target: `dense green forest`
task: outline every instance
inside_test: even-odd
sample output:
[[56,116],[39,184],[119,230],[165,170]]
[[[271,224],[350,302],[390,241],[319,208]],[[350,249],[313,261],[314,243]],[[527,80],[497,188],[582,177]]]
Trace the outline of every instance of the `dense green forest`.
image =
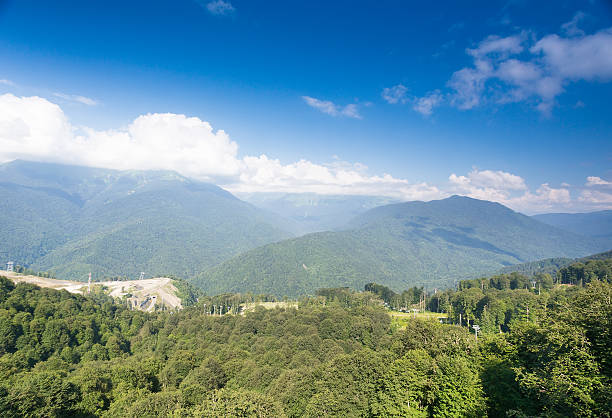
[[292,297],[302,294],[313,294],[318,287],[349,286],[360,291],[367,282],[381,283],[398,291],[416,285],[442,288],[453,284],[457,280],[495,272],[506,266],[541,258],[563,256],[569,259],[610,249],[610,242],[576,235],[547,225],[495,203],[455,196],[444,200],[425,202],[410,202],[379,207],[362,214],[351,222],[349,230],[316,233],[263,246],[239,255],[203,273],[196,283],[209,293],[254,291]]
[[515,272],[525,275],[530,276],[541,273],[555,274],[560,268],[566,267],[576,260],[575,259],[563,257],[553,258],[518,264],[506,267],[500,269],[500,272],[505,274]]
[[584,257],[574,259],[568,258],[553,258],[518,264],[502,268],[499,272],[502,273],[509,273],[516,272],[529,277],[543,273],[554,275],[561,269],[577,262],[584,263],[590,260],[598,260],[612,258],[612,250]]
[[[231,308],[258,296],[227,294],[214,297],[191,295],[200,298],[182,311],[149,313],[129,310],[101,293],[84,297],[0,278],[0,412],[1,416],[123,416],[213,417],[232,416],[287,417],[342,416],[566,416],[609,416],[612,409],[612,289],[609,260],[594,260],[560,271],[557,276],[543,274],[534,281],[517,273],[461,282],[456,290],[427,294],[417,287],[398,294],[372,282],[364,293],[347,288],[320,289],[315,296],[300,298],[298,307],[270,309],[259,308],[240,316]],[[392,323],[384,303],[398,297],[407,306],[419,306],[450,314],[452,325],[408,318],[401,327]],[[481,325],[479,339],[475,339],[473,325]]]
[[144,270],[149,276],[167,273],[189,277],[242,252],[264,244],[293,236],[285,230],[290,226],[279,217],[256,208],[214,185],[188,179],[174,172],[164,171],[123,171],[20,161],[0,164],[0,192],[4,198],[0,202],[0,261],[13,261],[37,271],[48,271],[65,279],[85,280],[90,270],[96,278],[120,276],[135,278]]

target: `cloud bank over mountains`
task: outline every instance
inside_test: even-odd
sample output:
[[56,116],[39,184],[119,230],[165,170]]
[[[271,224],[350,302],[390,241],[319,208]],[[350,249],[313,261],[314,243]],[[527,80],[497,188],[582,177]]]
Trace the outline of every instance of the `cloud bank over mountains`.
[[458,194],[500,202],[516,210],[531,213],[559,210],[579,210],[612,208],[612,181],[594,176],[587,177],[584,185],[576,186],[562,185],[556,188],[544,183],[533,192],[519,175],[501,171],[475,169],[464,175],[451,174],[445,184],[416,183],[387,174],[370,174],[364,164],[339,161],[325,164],[302,160],[286,164],[268,156],[239,156],[238,145],[224,130],[214,130],[210,124],[196,117],[170,113],[140,115],[125,128],[104,130],[72,125],[60,106],[42,97],[20,97],[10,94],[0,95],[0,163],[16,159],[53,162],[120,169],[153,169],[174,170],[185,176],[215,183],[233,192],[308,192],[324,194],[367,195],[387,196],[407,200],[431,200]]

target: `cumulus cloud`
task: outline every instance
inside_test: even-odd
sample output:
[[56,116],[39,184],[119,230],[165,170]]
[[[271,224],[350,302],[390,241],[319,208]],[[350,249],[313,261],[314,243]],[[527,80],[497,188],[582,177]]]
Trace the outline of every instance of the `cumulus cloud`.
[[594,176],[588,176],[585,185],[585,189],[580,194],[579,201],[587,203],[593,206],[604,208],[608,208],[612,207],[612,181],[605,180],[600,177]]
[[609,81],[612,77],[612,27],[590,35],[571,38],[564,38],[555,34],[546,36],[537,42],[529,51],[538,55],[546,72],[552,76],[557,77],[564,81],[575,81],[579,80],[596,81]]
[[357,119],[361,119],[361,116],[359,112],[356,104],[349,104],[345,106],[341,106],[336,104],[331,101],[322,100],[308,96],[302,96],[302,98],[306,104],[324,113],[334,117],[339,116],[343,116]]
[[391,104],[405,103],[407,99],[407,93],[408,89],[401,84],[399,84],[388,88],[384,88],[382,94],[381,94],[384,100]]
[[569,36],[579,36],[586,35],[584,31],[577,26],[586,16],[585,12],[579,11],[573,16],[571,21],[564,23],[561,27],[562,31]]
[[592,208],[599,205],[601,209],[608,209],[612,208],[612,193],[603,191],[593,190],[585,190],[581,192],[579,200],[588,204]]
[[459,176],[453,173],[449,178],[450,190],[456,193],[479,199],[494,201],[501,203],[515,210],[528,213],[546,212],[555,209],[563,209],[568,210],[577,208],[572,199],[568,186],[564,185],[558,188],[553,188],[547,183],[541,184],[533,193],[528,187],[524,179],[517,175],[503,171],[481,170],[475,168],[465,176]]
[[438,106],[443,102],[443,97],[440,91],[436,90],[428,93],[423,97],[411,96],[409,97],[407,93],[408,89],[401,84],[399,84],[388,88],[384,88],[381,95],[386,102],[390,104],[399,104],[412,103],[412,109],[424,116],[429,116],[433,113],[433,109]]
[[20,159],[57,162],[120,169],[159,169],[174,170],[186,176],[216,183],[232,191],[250,192],[265,191],[308,192],[327,194],[357,194],[390,196],[408,200],[427,200],[442,196],[437,187],[422,183],[414,184],[404,179],[398,179],[388,174],[370,175],[365,165],[337,160],[330,164],[319,164],[304,160],[286,164],[265,155],[239,157],[237,144],[222,130],[214,131],[210,124],[196,117],[174,114],[148,114],[140,116],[123,129],[101,130],[73,126],[59,106],[41,97],[18,97],[11,94],[0,95],[0,162]]
[[505,37],[501,37],[494,35],[489,36],[479,43],[477,47],[473,49],[467,49],[466,52],[474,57],[478,59],[492,55],[495,55],[501,58],[504,58],[510,55],[517,54],[524,50],[523,43],[527,34],[523,31],[521,34]]
[[55,92],[53,95],[59,98],[63,99],[67,101],[72,102],[83,104],[89,106],[95,106],[99,104],[99,102],[91,98],[86,97],[84,96],[67,94]]
[[584,18],[584,14],[577,13],[572,21],[563,25],[562,29],[566,36],[549,34],[536,41],[531,34],[524,32],[507,37],[489,36],[478,44],[476,48],[465,50],[473,58],[473,65],[456,71],[446,85],[452,90],[450,103],[461,110],[471,109],[485,103],[493,103],[500,104],[525,101],[533,102],[535,108],[548,115],[556,104],[556,98],[562,94],[570,83],[582,80],[600,82],[606,82],[612,79],[612,27],[587,36],[577,25]]
[[235,7],[228,1],[219,0],[211,1],[206,3],[205,7],[211,14],[216,15],[229,15],[235,11]]
[[587,178],[587,182],[585,185],[588,187],[599,186],[603,186],[612,187],[612,182],[608,181],[596,176],[590,176],[588,177]]
[[239,163],[236,158],[238,146],[221,130],[214,132],[210,124],[199,119],[173,114],[150,114],[139,116],[124,129],[100,131],[84,127],[73,127],[60,107],[40,97],[17,97],[10,94],[0,95],[0,160],[6,161],[18,158],[71,163],[119,169],[161,169],[176,170],[186,175],[202,179],[211,179],[223,176],[237,176],[239,172]]
[[440,91],[436,90],[427,94],[427,95],[419,98],[415,98],[412,108],[419,113],[425,116],[429,116],[433,113],[433,109],[439,105],[443,101]]
[[240,157],[237,143],[223,130],[214,130],[210,124],[196,117],[170,113],[141,115],[122,129],[97,130],[72,125],[60,106],[40,97],[18,97],[11,94],[0,95],[0,163],[16,159],[56,162],[119,169],[158,169],[173,170],[188,177],[215,183],[233,192],[309,192],[323,194],[338,194],[386,196],[404,200],[431,200],[458,194],[500,202],[516,210],[532,213],[551,210],[602,208],[612,207],[612,182],[597,176],[589,176],[578,197],[572,199],[570,185],[563,184],[558,189],[545,183],[532,192],[523,178],[515,174],[503,171],[474,169],[465,175],[451,174],[446,184],[437,185],[421,182],[416,183],[387,174],[370,174],[366,165],[334,159],[329,165],[302,160],[287,164],[266,155]]
[[557,208],[571,207],[571,200],[570,191],[566,188],[552,188],[549,184],[544,183],[534,193],[527,191],[522,195],[508,199],[505,204],[509,206],[525,212],[547,212]]
[[561,183],[560,187],[554,187],[547,183],[540,184],[534,192],[530,189],[523,178],[517,175],[502,171],[474,169],[466,175],[457,175],[453,173],[449,177],[449,187],[441,189],[475,198],[499,202],[515,210],[529,214],[556,211],[566,211],[573,212],[589,210],[612,209],[612,182],[593,176],[588,177],[584,187],[573,187],[567,183]]
[[436,187],[425,183],[414,184],[404,179],[398,179],[388,174],[371,176],[367,174],[367,168],[360,164],[352,165],[346,163],[326,165],[313,163],[309,161],[303,160],[290,164],[284,165],[278,160],[263,155],[259,157],[244,157],[244,169],[237,183],[228,185],[228,189],[235,192],[263,191],[270,192],[308,192],[330,194],[352,194],[388,196],[408,200],[429,200],[441,197],[443,193]]
[[453,174],[449,177],[449,181],[464,185],[467,184],[479,188],[490,188],[504,190],[523,190],[527,189],[524,179],[516,175],[502,171],[482,170],[475,168],[466,176],[457,176]]

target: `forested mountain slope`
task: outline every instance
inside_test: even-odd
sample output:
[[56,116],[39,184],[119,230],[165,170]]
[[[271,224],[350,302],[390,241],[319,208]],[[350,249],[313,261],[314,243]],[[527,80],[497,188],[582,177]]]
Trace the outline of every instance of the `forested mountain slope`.
[[578,257],[607,249],[605,242],[573,234],[547,225],[495,203],[457,196],[442,200],[427,202],[412,202],[388,205],[373,209],[356,218],[345,231],[316,233],[260,247],[240,255],[206,272],[198,282],[211,294],[226,291],[249,291],[294,296],[312,292],[319,287],[349,286],[361,290],[366,283],[374,281],[397,289],[409,287],[416,284],[431,287],[447,286],[455,280],[496,271],[504,266],[549,257]]
[[90,270],[97,276],[135,276],[144,271],[151,275],[168,274],[190,276],[246,250],[292,236],[276,225],[281,222],[277,217],[240,200],[217,186],[188,179],[170,171],[121,171],[19,161],[0,165],[0,261],[11,260],[38,270],[47,270],[62,278],[83,280]]
[[604,210],[600,211],[587,213],[554,213],[535,215],[532,217],[539,221],[577,234],[607,239],[611,249],[612,247],[612,210]]
[[353,196],[325,195],[310,193],[245,193],[237,195],[242,199],[260,208],[274,212],[294,222],[297,228],[297,232],[301,234],[335,230],[345,227],[348,222],[355,217],[375,207],[397,202],[397,199],[373,196]]
[[506,273],[517,272],[525,275],[529,277],[539,273],[543,273],[554,274],[558,271],[574,263],[586,262],[590,260],[599,260],[612,258],[612,250],[592,255],[575,259],[569,258],[553,258],[524,263],[506,267],[500,270],[500,273]]

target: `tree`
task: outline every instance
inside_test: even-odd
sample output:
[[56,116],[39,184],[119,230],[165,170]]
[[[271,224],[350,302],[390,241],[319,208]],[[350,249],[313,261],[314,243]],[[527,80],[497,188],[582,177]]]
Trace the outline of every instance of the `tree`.
[[433,394],[434,400],[430,410],[432,415],[438,417],[454,417],[461,416],[474,417],[485,416],[486,406],[484,393],[477,373],[466,359],[462,357],[453,357],[446,355],[442,355],[436,358],[436,367],[433,378]]
[[238,390],[223,389],[214,392],[203,406],[194,410],[194,415],[197,416],[214,418],[235,417],[244,417],[281,418],[286,416],[283,411],[282,406],[275,400],[264,394],[256,392],[244,390]]
[[431,402],[432,378],[435,367],[435,361],[423,350],[411,350],[391,364],[381,380],[381,386],[376,395],[376,399],[371,406],[371,411],[374,416],[401,417],[428,417],[428,409]]

